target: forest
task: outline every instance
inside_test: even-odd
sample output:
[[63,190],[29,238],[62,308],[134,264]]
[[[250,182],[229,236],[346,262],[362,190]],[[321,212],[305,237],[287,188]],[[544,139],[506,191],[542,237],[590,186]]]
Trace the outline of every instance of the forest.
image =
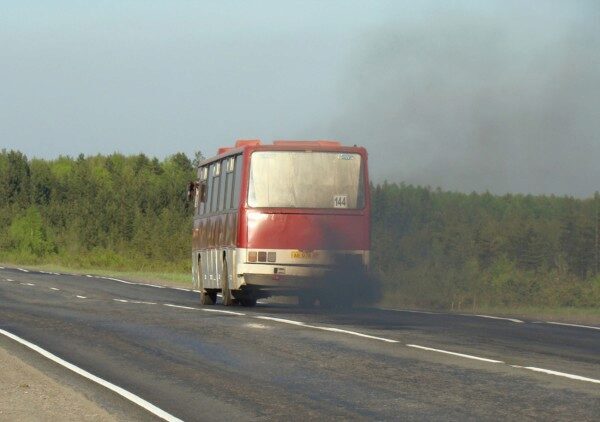
[[[372,186],[372,275],[382,283],[382,303],[440,309],[476,309],[487,306],[527,306],[597,308],[600,304],[599,196],[585,199],[569,197],[451,192],[425,187],[385,182]],[[194,178],[194,162],[181,152],[160,160],[143,154],[127,156],[121,154],[69,157],[62,156],[54,160],[29,159],[21,152],[1,150],[0,155],[0,262],[36,265],[53,264],[73,268],[190,273],[191,206],[186,199],[187,183]]]

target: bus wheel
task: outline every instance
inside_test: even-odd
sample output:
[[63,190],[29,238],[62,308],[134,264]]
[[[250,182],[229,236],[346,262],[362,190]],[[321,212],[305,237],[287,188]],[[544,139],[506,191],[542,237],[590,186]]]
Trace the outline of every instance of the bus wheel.
[[313,308],[315,305],[316,299],[317,299],[315,294],[314,293],[306,292],[307,293],[303,293],[298,296],[298,305],[303,308]]
[[228,284],[228,270],[227,261],[225,258],[223,261],[223,268],[221,276],[221,290],[223,302],[223,306],[233,306],[234,302],[232,294]]
[[200,256],[198,256],[197,267],[197,287],[200,291],[200,305],[214,305],[216,302],[217,292],[213,289],[205,289],[203,285],[203,279],[202,264]]
[[216,304],[217,292],[212,289],[208,290],[206,290],[202,289],[200,295],[200,304],[203,305],[212,305]]
[[257,298],[255,297],[244,297],[240,299],[240,304],[245,307],[253,307],[255,306],[257,302]]

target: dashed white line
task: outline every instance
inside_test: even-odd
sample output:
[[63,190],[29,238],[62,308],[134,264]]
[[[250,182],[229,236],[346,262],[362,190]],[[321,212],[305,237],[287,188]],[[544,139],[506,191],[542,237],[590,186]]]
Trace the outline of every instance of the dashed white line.
[[524,323],[524,321],[514,318],[501,317],[485,315],[474,314],[468,315],[470,314],[462,314],[460,315],[469,316],[473,316],[491,319],[499,320],[503,320],[510,321],[516,323]]
[[24,272],[27,272],[25,273],[29,272],[29,270],[21,268],[17,268],[17,270]]
[[9,278],[5,279],[10,282],[14,282],[14,280]]
[[502,361],[496,360],[465,354],[454,352],[438,349],[421,346],[413,344],[407,344],[406,346],[420,349],[424,350],[437,352],[461,357],[476,360],[492,363],[505,363]]
[[245,316],[246,314],[244,313],[232,311],[215,309],[207,309],[201,308],[203,309],[195,308],[205,312],[221,313],[226,314],[241,316]]
[[50,287],[50,289],[56,291],[60,291],[60,289],[55,287]]
[[0,269],[5,269],[5,267],[1,266],[0,265]]
[[289,320],[280,318],[263,316],[255,316],[254,318],[265,320],[269,320],[308,328],[339,333],[352,335],[360,337],[372,339],[386,342],[391,343],[399,343],[399,341],[387,338],[380,337],[369,335],[363,333],[347,330],[331,327],[322,326],[314,325],[307,324],[299,321]]
[[135,300],[131,300],[130,303],[139,304],[155,305],[158,303],[154,302],[144,301]]
[[31,283],[26,283],[22,282],[19,284],[29,286],[35,286],[35,284]]
[[124,299],[120,299],[114,298],[113,301],[115,301],[124,303],[128,303],[129,301]]
[[86,296],[76,295],[77,298],[82,299],[87,299],[87,297]]
[[84,275],[89,278],[93,278],[95,276],[91,275],[87,274],[88,275]]
[[548,321],[547,324],[551,324],[556,325],[573,327],[600,330],[600,327],[596,326],[591,326],[575,324],[565,323],[556,322]]
[[583,381],[600,384],[600,380],[567,373],[557,371],[534,367],[511,365],[512,367],[526,369],[533,371],[540,372],[552,375],[568,378],[576,380]]
[[165,303],[167,304],[163,304],[164,306],[176,308],[182,309],[193,310],[198,310],[200,309],[186,306],[171,304]]
[[169,422],[183,422],[179,419],[138,396],[91,373],[68,362],[32,343],[0,328],[0,333],[14,340],[56,363],[104,387],[114,392],[143,408],[158,417]]

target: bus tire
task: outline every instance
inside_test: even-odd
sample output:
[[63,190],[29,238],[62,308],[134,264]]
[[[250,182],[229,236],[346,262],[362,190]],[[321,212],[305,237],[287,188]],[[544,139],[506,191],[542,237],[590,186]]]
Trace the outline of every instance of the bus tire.
[[214,305],[216,302],[217,292],[213,289],[205,289],[203,285],[203,279],[201,259],[199,255],[197,263],[197,280],[198,280],[197,284],[200,291],[200,305]]
[[224,306],[231,306],[235,303],[228,283],[228,270],[227,261],[225,258],[223,261],[223,267],[221,277],[221,287],[222,301]]
[[255,306],[257,302],[257,298],[255,297],[244,297],[240,299],[240,304],[245,307],[253,307]]
[[216,302],[217,292],[212,289],[208,291],[203,289],[200,294],[200,304],[203,305],[214,305]]

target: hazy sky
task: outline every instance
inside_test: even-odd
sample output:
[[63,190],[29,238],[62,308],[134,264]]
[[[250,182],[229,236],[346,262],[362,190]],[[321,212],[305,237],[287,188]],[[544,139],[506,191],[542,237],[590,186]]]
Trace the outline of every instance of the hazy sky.
[[219,146],[231,145],[236,138],[286,139],[337,138],[348,144],[362,144],[370,150],[371,172],[375,180],[405,181],[463,191],[555,193],[586,196],[600,189],[600,1],[439,1],[435,2],[369,1],[238,1],[9,1],[0,1],[0,148],[17,149],[36,157],[118,152],[165,156],[181,150],[191,156],[198,149],[211,156]]

